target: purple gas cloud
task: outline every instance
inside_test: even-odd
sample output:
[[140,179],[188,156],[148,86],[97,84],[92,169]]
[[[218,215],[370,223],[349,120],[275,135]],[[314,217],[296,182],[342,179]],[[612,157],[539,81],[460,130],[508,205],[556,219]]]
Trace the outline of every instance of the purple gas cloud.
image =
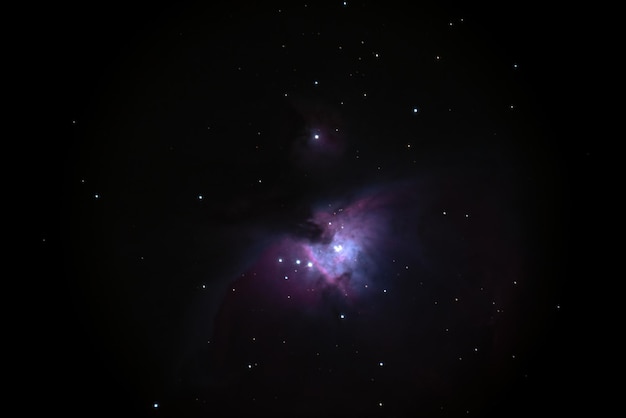
[[316,304],[325,296],[331,295],[352,303],[376,288],[375,275],[378,268],[379,247],[388,239],[389,232],[390,194],[372,192],[345,205],[329,204],[323,205],[314,211],[310,219],[301,226],[298,233],[285,236],[261,254],[246,276],[254,275],[257,281],[269,284],[272,291],[268,292],[268,285],[264,286],[266,298],[275,293],[282,302],[295,303]]

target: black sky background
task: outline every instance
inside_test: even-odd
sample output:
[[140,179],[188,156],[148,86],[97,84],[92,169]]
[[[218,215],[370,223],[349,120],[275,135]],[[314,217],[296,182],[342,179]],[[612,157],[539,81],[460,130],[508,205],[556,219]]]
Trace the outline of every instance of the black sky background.
[[[36,217],[32,222],[37,258],[32,302],[38,315],[22,339],[31,350],[27,376],[20,384],[28,393],[23,402],[69,414],[141,416],[156,393],[168,394],[173,360],[181,348],[167,341],[187,338],[179,323],[189,314],[194,286],[207,271],[206,248],[219,248],[221,260],[207,275],[227,278],[241,271],[241,254],[263,246],[263,232],[253,231],[260,243],[242,251],[252,225],[288,233],[292,224],[307,214],[308,203],[322,191],[339,194],[369,174],[357,167],[339,164],[330,175],[307,181],[296,177],[289,163],[289,144],[305,124],[281,98],[282,85],[302,85],[319,77],[330,85],[341,83],[334,70],[343,58],[339,53],[324,62],[311,60],[312,52],[334,42],[332,37],[378,40],[385,64],[362,80],[377,101],[342,113],[342,121],[367,161],[392,166],[397,154],[377,138],[403,138],[419,132],[422,170],[459,161],[488,159],[494,149],[507,155],[532,178],[517,179],[528,201],[523,202],[529,242],[537,244],[536,270],[553,279],[534,282],[539,313],[558,297],[563,307],[561,313],[526,331],[532,360],[525,366],[534,381],[514,380],[486,415],[513,416],[577,410],[585,392],[580,379],[589,368],[582,353],[590,343],[578,336],[590,328],[577,308],[578,277],[588,275],[585,242],[593,230],[579,218],[592,211],[595,145],[572,119],[570,111],[582,85],[577,85],[571,58],[583,46],[567,11],[505,5],[499,7],[420,5],[399,9],[370,2],[349,2],[357,17],[341,20],[339,2],[327,10],[332,22],[322,29],[325,35],[306,50],[289,51],[297,74],[275,72],[284,33],[313,31],[319,26],[295,3],[271,6],[216,1],[206,5],[151,7],[106,4],[56,5],[32,20],[37,34],[30,68],[37,81],[35,111],[42,115],[27,148],[33,153]],[[429,39],[416,54],[430,58],[442,50],[454,57],[418,76],[411,73],[425,68],[421,58],[411,58],[419,38]],[[417,131],[406,131],[400,114],[413,106],[417,95],[423,120]],[[281,185],[278,190],[248,191],[251,170]],[[257,155],[240,149],[258,141],[256,130],[261,128],[265,157],[259,165]],[[453,108],[476,108],[475,113],[459,111],[453,124],[440,115],[453,102]],[[463,18],[464,38],[449,34],[447,20]],[[294,17],[283,27],[272,22],[279,7]],[[400,165],[378,181],[401,179],[406,174]],[[139,257],[162,260],[147,267],[132,267]],[[514,96],[517,113],[511,114],[499,106]],[[381,15],[388,19],[388,33],[375,24]],[[321,93],[328,102],[336,99],[333,87]],[[511,138],[503,145],[489,131]],[[518,74],[507,71],[515,61],[521,64]],[[266,44],[273,45],[275,56],[264,55]],[[198,193],[211,199],[200,203],[193,199]],[[454,126],[466,127],[460,140]],[[336,176],[347,179],[337,186]]]

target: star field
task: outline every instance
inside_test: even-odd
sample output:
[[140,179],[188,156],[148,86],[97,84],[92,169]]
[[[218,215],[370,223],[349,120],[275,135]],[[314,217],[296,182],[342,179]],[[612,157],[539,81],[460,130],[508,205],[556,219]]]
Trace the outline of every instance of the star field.
[[42,223],[37,239],[45,258],[57,250],[65,272],[54,293],[64,308],[51,321],[61,324],[57,340],[65,342],[53,375],[68,374],[61,392],[72,393],[70,412],[82,415],[281,417],[527,416],[540,410],[557,413],[564,398],[551,393],[552,385],[565,385],[564,329],[571,307],[565,289],[565,160],[558,143],[555,64],[561,63],[544,43],[552,38],[548,16],[475,6],[381,5],[374,2],[336,1],[173,5],[164,9],[108,10],[96,19],[72,18],[57,42],[74,46],[64,53],[66,95],[58,113],[64,139],[60,187],[59,216]]

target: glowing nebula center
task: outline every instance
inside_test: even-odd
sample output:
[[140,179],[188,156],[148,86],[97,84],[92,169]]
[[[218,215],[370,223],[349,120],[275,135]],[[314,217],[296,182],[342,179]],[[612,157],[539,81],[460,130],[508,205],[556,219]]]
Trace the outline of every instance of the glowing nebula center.
[[345,282],[351,281],[353,274],[358,267],[362,249],[368,245],[365,235],[357,236],[354,226],[348,218],[348,222],[338,221],[339,226],[333,227],[331,220],[326,227],[332,236],[332,241],[328,243],[305,244],[304,248],[307,255],[314,267],[317,268],[326,282],[332,284],[337,284],[343,280]]
[[[278,262],[286,268],[286,278],[295,285],[309,289],[335,289],[343,296],[352,298],[371,287],[375,265],[376,250],[384,230],[385,219],[379,206],[380,199],[371,198],[361,199],[345,207],[317,211],[309,221],[315,228],[315,236],[296,240],[291,239],[281,245],[279,251]],[[290,266],[295,268],[288,270]]]

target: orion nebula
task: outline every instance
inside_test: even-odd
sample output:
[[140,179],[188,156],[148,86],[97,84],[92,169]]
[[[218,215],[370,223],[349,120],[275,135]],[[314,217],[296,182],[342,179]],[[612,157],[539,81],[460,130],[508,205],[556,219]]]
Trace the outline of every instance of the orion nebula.
[[[563,316],[572,309],[563,293],[567,232],[585,229],[561,225],[591,203],[587,174],[575,180],[576,200],[563,204],[567,148],[575,165],[589,169],[593,154],[572,146],[556,114],[572,111],[557,86],[574,67],[570,53],[557,60],[569,36],[554,25],[579,21],[534,8],[481,8],[470,1],[463,5],[353,1],[271,3],[241,2],[175,2],[168,8],[108,7],[93,13],[68,7],[41,38],[44,54],[31,54],[59,73],[31,80],[49,80],[56,90],[43,95],[42,113],[58,109],[58,118],[40,125],[58,130],[35,136],[41,156],[34,160],[40,173],[27,186],[41,185],[31,206],[38,210],[53,201],[50,211],[36,216],[37,265],[41,265],[43,313],[35,317],[53,319],[32,334],[38,351],[42,341],[56,342],[45,373],[28,374],[52,377],[31,395],[78,416],[266,417],[442,417],[559,415],[561,402],[552,410],[544,408],[577,361],[561,361],[571,347],[561,342]],[[64,268],[56,281],[46,279],[61,254]],[[60,388],[45,399],[45,388]]]
[[386,217],[385,208],[379,206],[381,197],[367,197],[343,207],[334,207],[330,204],[314,213],[312,218],[301,226],[305,231],[299,239],[286,238],[273,249],[272,253],[280,254],[276,260],[280,271],[278,275],[287,279],[291,276],[298,286],[303,286],[310,292],[331,288],[348,299],[356,297],[372,286],[376,269],[376,256],[379,251],[379,247],[386,238],[386,225],[389,221]]

